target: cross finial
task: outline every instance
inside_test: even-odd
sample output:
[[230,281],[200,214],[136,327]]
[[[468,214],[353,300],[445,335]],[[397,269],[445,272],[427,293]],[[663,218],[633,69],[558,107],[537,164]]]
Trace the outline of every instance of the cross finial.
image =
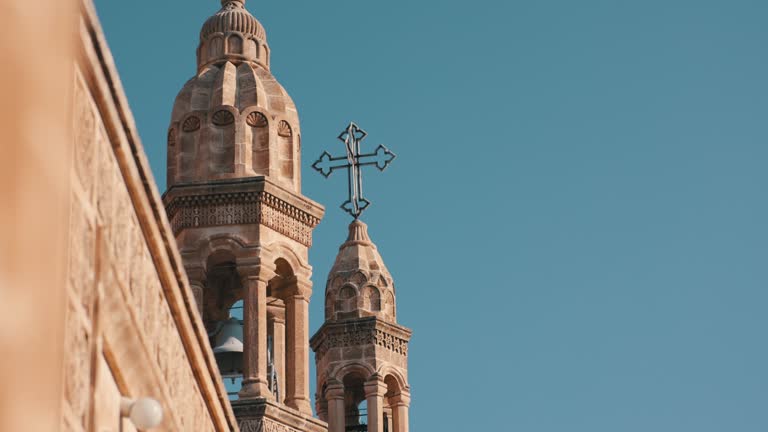
[[319,159],[311,166],[327,178],[337,169],[348,169],[349,199],[340,206],[343,209],[357,220],[363,212],[372,203],[363,196],[362,177],[361,166],[375,165],[380,171],[384,171],[397,156],[383,145],[379,145],[373,153],[361,154],[360,150],[361,142],[366,138],[367,133],[353,122],[337,137],[345,144],[346,156],[333,157],[325,150]]

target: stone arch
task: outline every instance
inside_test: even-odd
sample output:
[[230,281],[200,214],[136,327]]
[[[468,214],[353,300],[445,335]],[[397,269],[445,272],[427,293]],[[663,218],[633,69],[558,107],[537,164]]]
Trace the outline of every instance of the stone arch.
[[328,380],[334,379],[339,382],[343,382],[344,377],[351,374],[357,374],[365,380],[367,380],[376,373],[374,368],[367,364],[359,362],[350,362],[334,368],[328,375]]
[[273,242],[263,248],[269,252],[269,256],[274,257],[273,261],[279,258],[286,260],[293,270],[296,275],[308,279],[309,275],[311,275],[311,267],[303,262],[304,261],[295,251],[292,247],[283,242]]
[[220,234],[203,238],[196,243],[194,250],[198,251],[197,256],[200,265],[207,271],[207,265],[209,261],[209,257],[220,251],[230,251],[234,256],[237,263],[247,255],[250,248],[247,241],[243,238],[235,234]]
[[362,287],[368,280],[368,278],[362,271],[358,271],[350,278],[350,282],[354,284],[358,287]]
[[409,391],[409,386],[407,380],[404,374],[398,369],[390,365],[385,364],[381,366],[377,372],[377,374],[384,377],[384,381],[388,386],[392,384],[396,387],[398,391]]
[[363,308],[369,311],[373,312],[377,312],[381,310],[381,296],[379,290],[375,287],[371,285],[367,285],[363,290]]

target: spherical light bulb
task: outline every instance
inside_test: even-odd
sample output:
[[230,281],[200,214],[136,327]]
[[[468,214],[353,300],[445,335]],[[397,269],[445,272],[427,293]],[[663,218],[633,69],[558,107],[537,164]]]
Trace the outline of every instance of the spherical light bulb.
[[131,407],[129,417],[131,421],[138,429],[143,430],[154,428],[162,422],[163,416],[163,411],[161,405],[157,400],[150,398],[142,398],[135,401]]

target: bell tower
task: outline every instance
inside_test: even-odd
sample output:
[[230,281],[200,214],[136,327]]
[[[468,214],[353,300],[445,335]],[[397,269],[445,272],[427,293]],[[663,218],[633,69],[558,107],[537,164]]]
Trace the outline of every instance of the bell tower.
[[410,397],[407,358],[411,330],[398,324],[396,307],[394,282],[368,232],[366,224],[356,218],[350,225],[348,238],[342,245],[328,277],[325,296],[325,322],[311,340],[312,348],[316,354],[318,391],[316,395],[317,411],[320,417],[329,423],[329,432],[363,431],[374,432],[407,432]]
[[[196,74],[186,83],[176,98],[168,131],[168,187],[163,200],[205,328],[210,336],[220,371],[228,378],[239,378],[237,388],[231,388],[232,404],[242,431],[278,430],[319,432],[326,430],[325,424],[313,418],[309,392],[309,349],[308,306],[312,294],[311,269],[307,259],[313,230],[324,214],[324,208],[301,194],[300,156],[301,132],[297,110],[291,98],[270,72],[270,50],[264,28],[245,8],[245,0],[221,0],[221,9],[206,21],[200,33]],[[231,309],[242,307],[242,316]]]

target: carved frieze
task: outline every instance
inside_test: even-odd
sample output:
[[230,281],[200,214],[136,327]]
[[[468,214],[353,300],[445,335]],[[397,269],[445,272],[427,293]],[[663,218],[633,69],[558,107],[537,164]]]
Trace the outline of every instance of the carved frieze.
[[329,349],[368,345],[374,344],[387,349],[397,354],[408,357],[408,340],[384,329],[372,326],[355,329],[351,331],[329,332],[315,352],[319,360]]
[[175,198],[168,204],[167,209],[172,229],[176,235],[184,229],[211,226],[250,224],[261,224],[289,237],[306,246],[311,246],[312,240],[312,229],[319,223],[319,219],[267,192],[238,192],[232,193],[185,196]]
[[296,429],[276,422],[267,418],[263,419],[263,432],[301,432]]

